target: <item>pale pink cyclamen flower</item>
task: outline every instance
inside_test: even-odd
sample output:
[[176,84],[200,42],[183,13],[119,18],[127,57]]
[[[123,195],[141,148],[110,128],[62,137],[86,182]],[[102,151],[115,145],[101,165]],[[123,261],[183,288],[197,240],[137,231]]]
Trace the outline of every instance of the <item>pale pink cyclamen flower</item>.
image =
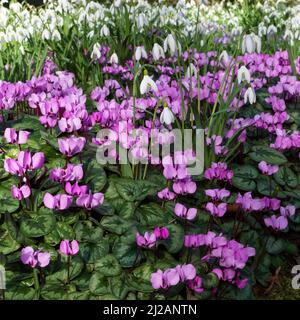
[[266,161],[261,161],[258,165],[259,169],[261,170],[263,174],[270,175],[274,174],[275,173],[279,170],[279,166],[277,165],[270,165],[265,162]]
[[46,267],[50,262],[50,253],[46,252],[39,251],[35,251],[32,247],[28,246],[24,248],[23,248],[21,252],[21,259],[22,263],[28,265],[33,268],[38,267]]
[[78,153],[80,153],[83,149],[85,145],[86,141],[87,140],[83,137],[77,137],[73,136],[71,137],[62,139],[58,139],[58,143],[60,152],[68,157],[71,157]]
[[21,130],[18,132],[13,128],[6,128],[4,133],[4,137],[7,143],[13,144],[16,143],[21,145],[27,143],[28,137],[29,139],[30,132]]
[[64,194],[59,194],[54,196],[47,192],[44,197],[43,202],[46,207],[50,209],[63,210],[67,209],[71,206],[73,198],[72,196]]
[[225,189],[207,189],[206,191],[205,189],[205,194],[210,197],[214,200],[221,200],[226,197],[230,196],[230,191],[229,191]]
[[91,191],[89,193],[80,195],[77,199],[76,201],[76,205],[82,207],[86,208],[86,209],[90,210],[98,206],[103,203],[104,199],[104,197],[103,193],[96,193],[92,194]]
[[162,190],[157,194],[160,199],[165,200],[173,200],[176,196],[177,195],[168,189],[170,188],[166,188]]
[[279,230],[283,230],[287,228],[288,224],[288,220],[287,220],[286,216],[279,216],[273,215],[270,217],[268,217],[264,219],[265,224],[267,227],[271,227],[273,229],[277,231]]
[[196,217],[197,213],[197,209],[195,208],[190,208],[188,209],[183,205],[179,203],[176,203],[174,211],[176,216],[177,216],[184,219],[190,220],[194,220]]
[[153,232],[157,239],[165,240],[166,239],[169,237],[169,230],[165,227],[155,227],[153,231]]
[[70,241],[68,240],[62,240],[60,244],[59,252],[64,255],[69,256],[76,255],[79,251],[79,245],[77,241],[75,240]]
[[153,233],[145,232],[144,236],[138,233],[136,235],[136,242],[138,246],[146,248],[152,248],[156,245],[157,239],[157,238],[154,232]]
[[227,210],[227,205],[226,203],[222,203],[215,205],[214,203],[210,202],[206,204],[206,210],[209,211],[212,216],[221,217],[223,217]]
[[13,185],[11,189],[11,192],[13,199],[21,200],[27,198],[31,195],[31,190],[29,186],[28,185],[24,185],[19,188],[17,186]]
[[88,193],[88,187],[87,185],[79,186],[77,180],[73,185],[70,182],[66,182],[65,189],[66,193],[73,196],[80,196],[84,195]]
[[281,215],[286,217],[290,217],[294,215],[296,210],[295,206],[289,204],[285,207],[280,207],[280,213]]

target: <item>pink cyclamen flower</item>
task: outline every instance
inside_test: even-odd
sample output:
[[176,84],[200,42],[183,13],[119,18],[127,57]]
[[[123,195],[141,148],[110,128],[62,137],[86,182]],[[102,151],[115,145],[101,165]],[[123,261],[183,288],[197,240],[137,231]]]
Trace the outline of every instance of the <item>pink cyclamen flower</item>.
[[173,200],[176,196],[177,195],[168,189],[170,188],[166,188],[162,190],[157,194],[160,199],[165,200]]
[[166,239],[169,237],[169,230],[165,227],[160,227],[162,228],[156,227],[155,227],[153,232],[155,235],[157,239],[165,240]]
[[207,189],[206,191],[205,189],[205,194],[210,197],[214,200],[221,200],[226,197],[230,196],[230,191],[229,191],[225,189]]
[[296,210],[295,206],[289,204],[285,207],[280,207],[280,213],[281,215],[286,217],[290,217],[294,215]]
[[198,293],[198,294],[203,292],[204,290],[204,288],[202,286],[202,278],[200,276],[196,276],[194,279],[188,282],[188,287],[196,293]]
[[145,232],[144,236],[138,233],[136,235],[136,242],[138,246],[145,248],[153,248],[156,244],[157,238],[154,232],[153,233]]
[[88,187],[86,185],[80,186],[79,187],[77,180],[73,185],[69,182],[66,183],[65,187],[65,191],[69,194],[75,196],[81,196],[87,194],[88,190]]
[[18,132],[13,128],[7,128],[4,133],[4,137],[7,143],[13,144],[15,143],[19,144],[23,144],[27,143],[28,137],[29,139],[30,132],[21,130]]
[[77,198],[76,203],[77,206],[84,207],[89,210],[90,210],[98,206],[103,203],[104,199],[104,197],[103,193],[98,193],[92,194],[90,191],[89,193],[81,195]]
[[60,244],[59,252],[64,255],[69,256],[76,255],[79,251],[79,245],[77,241],[75,240],[70,241],[68,240],[62,240]]
[[64,194],[59,194],[54,196],[49,193],[46,193],[44,197],[43,202],[46,207],[50,209],[63,210],[67,209],[71,206],[73,198],[72,196]]
[[13,185],[11,189],[11,192],[13,199],[21,200],[27,198],[31,195],[31,190],[29,186],[27,185],[23,185],[22,187],[18,188],[17,186]]
[[28,246],[28,247],[23,248],[21,252],[21,259],[22,263],[28,265],[33,268],[38,267],[46,267],[50,262],[50,257],[51,259],[50,253],[47,252],[35,251],[32,247]]
[[206,210],[209,211],[212,216],[223,217],[227,210],[227,204],[225,203],[221,203],[217,205],[211,202],[210,202],[206,204]]
[[270,165],[265,162],[266,161],[261,161],[258,165],[258,166],[262,173],[267,175],[271,175],[275,173],[279,170],[279,166],[277,165]]
[[87,140],[83,137],[77,137],[73,136],[71,137],[62,139],[58,139],[58,143],[60,152],[68,157],[71,157],[78,153],[80,153],[83,149],[85,145],[86,141]]
[[174,211],[177,216],[188,220],[194,220],[196,217],[197,213],[197,209],[195,208],[191,208],[187,209],[186,207],[179,203],[176,203],[176,205]]
[[288,225],[288,221],[286,217],[285,216],[281,216],[271,215],[273,216],[264,219],[265,225],[268,227],[270,227],[277,231],[280,230],[285,230]]

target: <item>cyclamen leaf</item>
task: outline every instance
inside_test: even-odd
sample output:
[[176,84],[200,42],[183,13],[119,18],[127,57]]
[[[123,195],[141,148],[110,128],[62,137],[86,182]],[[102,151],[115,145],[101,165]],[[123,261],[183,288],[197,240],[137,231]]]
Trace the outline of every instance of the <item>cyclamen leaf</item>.
[[252,147],[252,152],[249,153],[250,158],[256,162],[265,161],[269,164],[274,165],[281,165],[286,163],[287,161],[286,157],[280,152],[276,150],[266,146],[256,146]]

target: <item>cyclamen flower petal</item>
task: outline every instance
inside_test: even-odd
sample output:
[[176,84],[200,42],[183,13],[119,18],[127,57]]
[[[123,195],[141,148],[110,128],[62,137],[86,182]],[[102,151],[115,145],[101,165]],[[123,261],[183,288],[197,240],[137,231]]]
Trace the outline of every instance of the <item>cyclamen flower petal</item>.
[[77,137],[73,136],[73,137],[61,139],[58,139],[59,149],[61,153],[69,157],[71,157],[78,153],[80,153],[83,149],[85,145],[86,141],[87,140],[83,137]]
[[11,193],[13,198],[19,200],[21,200],[27,198],[31,195],[31,190],[29,186],[28,185],[24,185],[20,188],[19,188],[14,185],[13,185],[11,189]]
[[12,128],[7,128],[4,133],[4,137],[7,143],[12,143],[10,144],[16,143],[21,145],[27,143],[28,137],[29,139],[30,132],[26,131],[22,131],[17,132],[16,129]]
[[79,245],[77,241],[76,240],[72,240],[71,242],[68,240],[62,240],[60,244],[59,252],[64,255],[69,256],[76,255],[79,251]]

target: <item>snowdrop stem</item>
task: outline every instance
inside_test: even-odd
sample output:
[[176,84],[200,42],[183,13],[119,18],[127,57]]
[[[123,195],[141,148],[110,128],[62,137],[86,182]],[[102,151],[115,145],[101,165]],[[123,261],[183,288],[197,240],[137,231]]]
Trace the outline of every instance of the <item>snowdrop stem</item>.
[[39,270],[37,268],[33,268],[33,276],[35,292],[35,297],[38,301],[40,295],[40,291],[39,278]]

